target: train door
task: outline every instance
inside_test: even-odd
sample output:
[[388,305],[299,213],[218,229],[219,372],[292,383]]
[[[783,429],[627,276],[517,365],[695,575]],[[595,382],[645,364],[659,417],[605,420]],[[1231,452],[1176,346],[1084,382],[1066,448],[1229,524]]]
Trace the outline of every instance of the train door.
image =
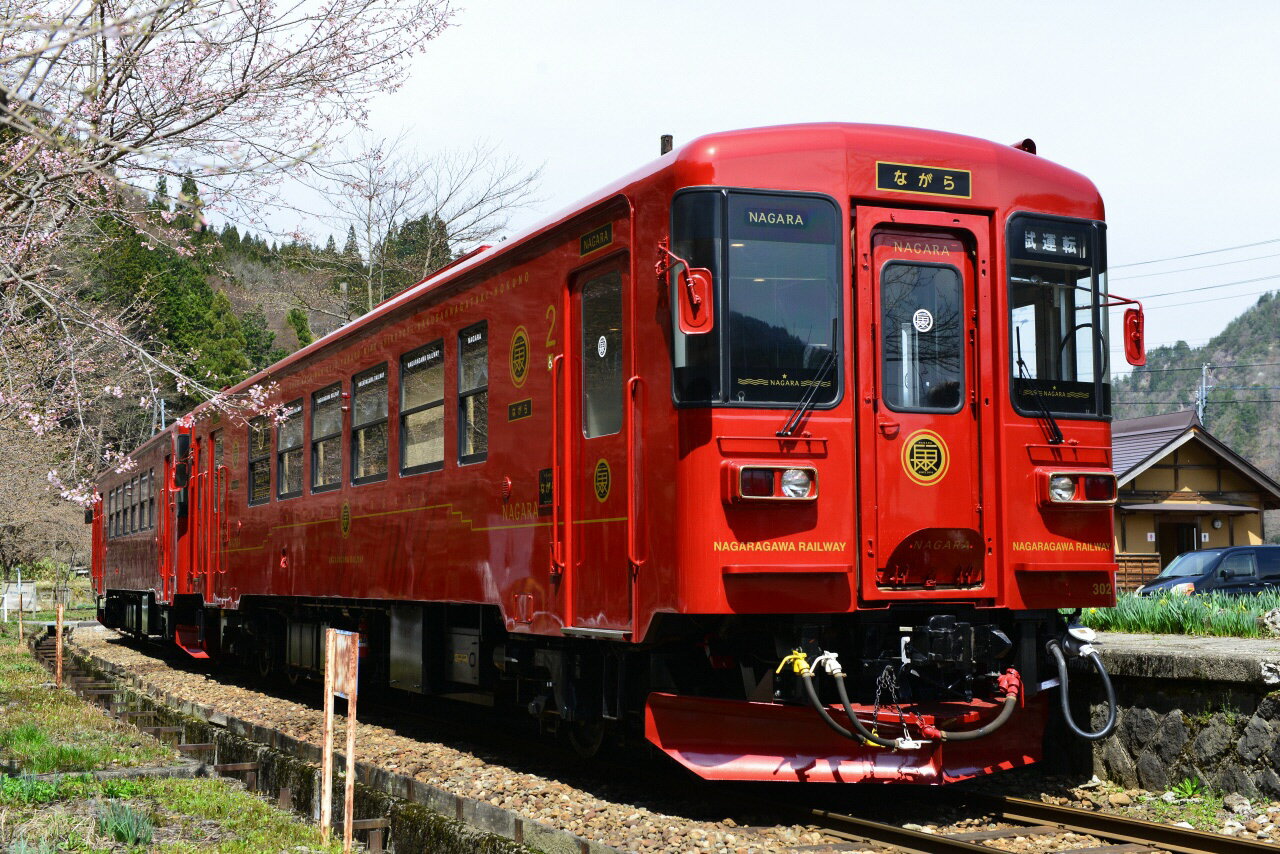
[[578,630],[615,634],[631,630],[632,583],[627,550],[627,497],[629,488],[624,408],[629,346],[623,323],[628,296],[628,274],[625,256],[616,256],[610,261],[574,276],[570,284],[570,324],[565,351],[569,381],[564,384],[566,422],[568,507],[565,529],[568,582],[568,634]]
[[864,566],[860,587],[864,598],[880,598],[964,589],[971,592],[984,586],[983,451],[982,413],[990,410],[990,390],[980,387],[990,370],[979,351],[979,316],[989,316],[989,304],[978,297],[989,287],[987,269],[987,220],[981,217],[898,210],[858,208],[856,233],[859,311],[874,332],[860,345],[864,387],[874,389],[860,425],[865,458],[873,461],[862,477],[874,486],[864,497],[863,535],[871,539],[872,566]]

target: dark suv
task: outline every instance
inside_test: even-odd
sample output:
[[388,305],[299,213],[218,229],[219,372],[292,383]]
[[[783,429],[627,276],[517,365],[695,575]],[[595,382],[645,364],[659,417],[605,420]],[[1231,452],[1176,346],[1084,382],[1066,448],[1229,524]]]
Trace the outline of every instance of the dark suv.
[[1157,595],[1163,593],[1180,593],[1184,594],[1219,592],[1233,594],[1257,593],[1265,590],[1280,589],[1280,545],[1258,545],[1196,550],[1182,553],[1175,558],[1151,581],[1136,590],[1138,596]]

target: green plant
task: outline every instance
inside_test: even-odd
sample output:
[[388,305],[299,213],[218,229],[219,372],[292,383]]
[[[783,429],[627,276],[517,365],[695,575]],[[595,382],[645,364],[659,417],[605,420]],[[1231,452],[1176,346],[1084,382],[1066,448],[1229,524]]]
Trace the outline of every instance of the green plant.
[[55,843],[45,840],[41,840],[34,844],[23,838],[17,841],[8,848],[7,854],[58,854],[58,848]]
[[149,817],[138,811],[125,802],[117,800],[109,800],[99,806],[97,821],[99,832],[127,845],[149,844],[154,834],[154,825]]
[[17,777],[0,777],[0,804],[13,804],[26,805],[51,802],[57,799],[59,795],[57,783],[40,780],[28,774]]
[[1187,799],[1201,797],[1208,793],[1208,789],[1204,785],[1198,778],[1188,777],[1173,786],[1170,790],[1180,798]]
[[1081,615],[1082,622],[1092,628],[1104,631],[1168,634],[1188,634],[1235,637],[1262,637],[1263,632],[1258,619],[1268,611],[1280,607],[1280,591],[1269,591],[1247,596],[1235,596],[1219,593],[1189,596],[1164,594],[1150,597],[1139,597],[1131,593],[1120,594],[1113,608],[1086,608]]

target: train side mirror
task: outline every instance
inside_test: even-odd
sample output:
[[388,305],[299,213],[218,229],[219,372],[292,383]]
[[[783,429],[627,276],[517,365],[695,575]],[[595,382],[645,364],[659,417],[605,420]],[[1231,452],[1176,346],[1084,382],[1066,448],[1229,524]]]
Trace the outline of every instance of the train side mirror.
[[679,326],[682,333],[688,335],[698,335],[713,331],[715,310],[714,299],[714,281],[711,271],[705,268],[691,268],[682,262],[673,266],[676,282]]
[[1144,315],[1141,308],[1130,308],[1125,311],[1123,319],[1123,334],[1125,355],[1129,364],[1135,366],[1144,366],[1146,362],[1144,327]]

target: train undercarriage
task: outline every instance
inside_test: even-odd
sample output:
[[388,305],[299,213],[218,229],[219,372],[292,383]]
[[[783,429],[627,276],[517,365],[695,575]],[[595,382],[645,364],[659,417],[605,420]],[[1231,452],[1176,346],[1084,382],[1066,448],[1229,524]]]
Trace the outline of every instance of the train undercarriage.
[[[266,681],[282,677],[293,684],[320,677],[325,627],[341,628],[361,634],[361,691],[402,697],[430,696],[505,708],[534,718],[542,731],[562,737],[580,754],[591,755],[612,738],[640,735],[697,774],[712,779],[881,779],[894,782],[946,782],[1038,760],[1049,689],[1059,685],[1052,648],[1070,636],[1066,619],[1052,611],[1013,611],[954,606],[913,606],[854,614],[778,616],[660,616],[644,644],[508,633],[496,608],[464,604],[246,597],[235,610],[206,608],[198,596],[176,597],[172,604],[157,604],[151,592],[110,591],[99,602],[102,623],[137,637],[173,641],[193,656],[235,661]],[[974,751],[968,745],[1002,727],[1001,749]]]

